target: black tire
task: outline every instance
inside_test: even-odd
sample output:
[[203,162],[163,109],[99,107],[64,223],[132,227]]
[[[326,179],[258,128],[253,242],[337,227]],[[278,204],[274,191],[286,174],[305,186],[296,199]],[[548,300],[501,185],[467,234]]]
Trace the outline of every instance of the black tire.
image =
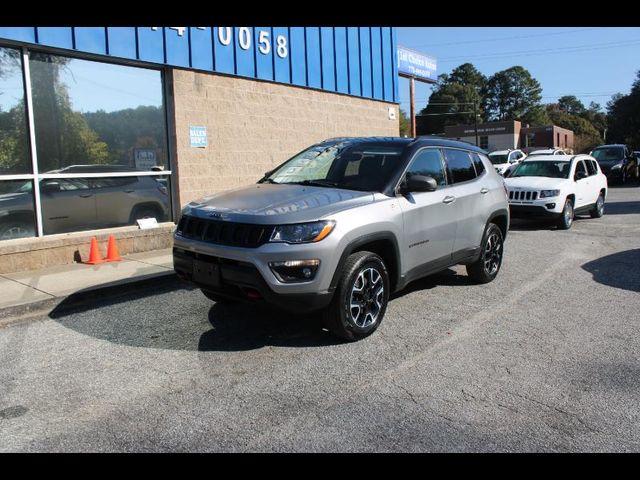
[[217,303],[222,303],[231,304],[238,303],[238,302],[228,298],[219,295],[213,292],[203,289],[201,289],[201,292],[209,299]]
[[591,219],[592,218],[600,218],[603,216],[604,212],[604,196],[601,192],[594,207],[590,212]]
[[[374,253],[366,251],[361,251],[353,254],[348,257],[342,269],[342,273],[331,303],[322,313],[323,323],[330,332],[343,339],[350,341],[355,341],[366,337],[374,332],[379,326],[383,319],[387,306],[390,293],[390,283],[388,271],[382,259]],[[354,314],[357,307],[357,313],[354,319]],[[362,292],[357,291],[359,285]]]
[[9,220],[0,225],[0,240],[20,238],[35,237],[35,232],[33,222],[27,222],[20,220]]
[[561,215],[558,221],[557,225],[559,229],[563,230],[567,230],[571,228],[575,216],[575,212],[573,206],[573,202],[571,199],[567,198]]
[[475,262],[466,266],[468,276],[475,281],[482,284],[492,282],[497,275],[500,269],[503,257],[504,249],[504,238],[501,230],[495,223],[489,223],[486,228],[483,237],[481,245],[481,254],[479,259]]
[[158,209],[152,206],[146,206],[142,205],[144,206],[139,206],[134,208],[131,215],[130,223],[135,223],[137,219],[148,218],[155,218],[159,221],[162,221],[161,215],[159,214]]

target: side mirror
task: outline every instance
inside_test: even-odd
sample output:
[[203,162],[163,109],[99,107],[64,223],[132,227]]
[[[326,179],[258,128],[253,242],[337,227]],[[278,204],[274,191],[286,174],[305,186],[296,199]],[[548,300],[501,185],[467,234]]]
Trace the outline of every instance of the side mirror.
[[438,185],[435,179],[429,176],[417,175],[413,175],[406,178],[404,193],[416,192],[429,192],[437,190]]
[[575,175],[575,181],[583,179],[587,177],[587,174],[583,171],[577,171]]
[[46,182],[41,185],[41,188],[44,193],[52,193],[61,191],[59,182]]

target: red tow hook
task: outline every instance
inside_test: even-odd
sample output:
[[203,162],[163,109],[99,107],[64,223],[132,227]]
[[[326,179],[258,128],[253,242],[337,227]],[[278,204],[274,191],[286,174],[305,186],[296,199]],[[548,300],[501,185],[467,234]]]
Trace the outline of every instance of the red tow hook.
[[258,300],[262,299],[262,295],[256,290],[252,289],[249,289],[249,288],[245,290],[245,292],[248,298],[254,300]]

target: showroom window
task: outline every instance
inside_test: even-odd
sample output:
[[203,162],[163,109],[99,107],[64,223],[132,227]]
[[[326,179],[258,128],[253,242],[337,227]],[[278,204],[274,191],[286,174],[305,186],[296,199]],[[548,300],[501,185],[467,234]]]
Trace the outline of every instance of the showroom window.
[[0,240],[131,225],[139,218],[154,217],[159,221],[172,221],[170,178],[162,72],[158,70],[114,64],[5,47],[0,47]]

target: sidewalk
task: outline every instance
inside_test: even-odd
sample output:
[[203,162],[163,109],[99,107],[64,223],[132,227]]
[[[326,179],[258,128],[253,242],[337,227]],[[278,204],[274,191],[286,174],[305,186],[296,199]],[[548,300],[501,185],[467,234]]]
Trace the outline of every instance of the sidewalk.
[[173,268],[172,249],[167,249],[124,255],[122,261],[95,265],[89,265],[77,263],[38,270],[0,275],[0,324],[8,323],[1,320],[13,316],[18,316],[30,311],[51,308],[72,294],[132,283],[156,277],[168,276],[174,273]]

